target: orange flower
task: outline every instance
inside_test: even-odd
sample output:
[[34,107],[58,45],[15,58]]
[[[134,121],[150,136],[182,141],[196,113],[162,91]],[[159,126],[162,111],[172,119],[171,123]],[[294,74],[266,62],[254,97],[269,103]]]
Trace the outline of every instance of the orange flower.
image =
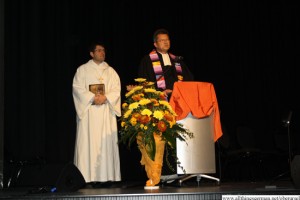
[[164,116],[164,118],[168,121],[173,121],[174,119],[173,115],[169,113],[166,113]]
[[140,122],[143,124],[147,124],[151,119],[150,117],[146,115],[142,115],[140,118]]
[[140,95],[133,95],[132,98],[133,100],[138,101],[142,98],[141,97]]
[[155,99],[150,99],[150,100],[153,104],[155,106],[159,106],[159,104],[157,100]]
[[160,132],[165,132],[167,128],[167,127],[164,121],[160,121],[159,120],[158,125],[157,127]]
[[153,138],[153,133],[156,138],[161,138],[160,141],[165,141],[165,144],[172,147],[172,151],[177,149],[173,148],[176,144],[174,138],[186,139],[180,135],[192,137],[192,133],[181,125],[176,123],[176,114],[168,102],[164,92],[156,90],[153,82],[148,82],[143,78],[134,79],[139,84],[125,94],[126,100],[122,105],[121,128],[121,136],[120,141],[126,142],[130,145],[132,143],[132,139],[136,136],[138,140],[141,139],[141,142],[148,148],[147,153],[151,158],[154,161],[157,148],[153,148],[156,144]]
[[141,116],[141,114],[136,112],[132,114],[133,117],[137,119],[138,122]]

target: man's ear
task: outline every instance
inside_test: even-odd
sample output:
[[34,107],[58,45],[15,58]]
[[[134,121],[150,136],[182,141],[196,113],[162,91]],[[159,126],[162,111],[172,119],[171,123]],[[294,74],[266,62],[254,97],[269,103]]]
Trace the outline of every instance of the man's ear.
[[90,55],[93,59],[94,57],[94,53],[92,52],[90,52]]

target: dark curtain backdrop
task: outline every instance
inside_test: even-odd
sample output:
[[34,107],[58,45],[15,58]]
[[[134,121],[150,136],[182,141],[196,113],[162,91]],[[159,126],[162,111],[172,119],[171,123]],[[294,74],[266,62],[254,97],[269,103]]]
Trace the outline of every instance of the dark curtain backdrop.
[[4,1],[2,0],[0,0],[0,189],[4,188],[3,187],[3,168],[4,154],[3,150],[4,126]]
[[[184,1],[177,3],[165,1],[156,1],[152,2],[136,1],[63,0],[59,1],[21,0],[6,0],[5,5],[5,128],[4,139],[5,161],[31,161],[39,158],[49,163],[62,163],[72,161],[74,148],[76,126],[75,113],[72,96],[72,81],[76,68],[87,61],[90,57],[86,46],[93,40],[103,40],[107,50],[107,61],[119,73],[122,83],[122,97],[124,96],[126,85],[133,83],[141,57],[153,49],[152,35],[155,29],[163,27],[169,30],[171,37],[171,50],[174,54],[183,56],[185,61],[193,72],[197,81],[210,82],[214,84],[221,113],[222,123],[233,136],[236,126],[247,125],[254,128],[258,141],[262,148],[268,149],[273,147],[271,137],[278,126],[283,112],[290,109],[294,111],[291,129],[299,135],[299,68],[299,5],[290,1],[275,1],[253,0],[238,1],[234,0],[212,1]],[[137,173],[132,165],[145,174],[139,167],[139,157],[120,145],[121,162],[123,178]]]

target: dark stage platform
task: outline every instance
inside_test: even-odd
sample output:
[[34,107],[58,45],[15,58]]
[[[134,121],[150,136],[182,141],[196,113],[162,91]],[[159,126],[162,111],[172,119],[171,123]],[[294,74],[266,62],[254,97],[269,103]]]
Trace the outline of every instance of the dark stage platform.
[[[161,185],[159,189],[151,190],[144,190],[144,182],[136,181],[121,182],[113,184],[110,188],[93,188],[89,185],[83,188],[73,192],[51,192],[46,188],[33,188],[23,187],[5,188],[0,191],[0,199],[64,199],[68,200],[73,199],[99,199],[112,200],[116,199],[121,200],[143,200],[149,199],[153,200],[172,199],[183,199],[187,200],[194,199],[221,199],[226,195],[277,195],[282,197],[282,195],[298,195],[298,199],[300,199],[300,189],[297,189],[290,179],[271,182],[220,182],[218,185],[217,182],[212,180],[202,179],[198,183],[195,179],[191,179],[183,182],[180,186],[176,180],[172,183]],[[36,189],[41,189],[40,191]]]

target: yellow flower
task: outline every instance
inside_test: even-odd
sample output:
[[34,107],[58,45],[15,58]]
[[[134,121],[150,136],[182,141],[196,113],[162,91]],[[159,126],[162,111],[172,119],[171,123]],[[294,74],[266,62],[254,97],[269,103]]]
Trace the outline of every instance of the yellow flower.
[[127,122],[122,121],[121,123],[121,127],[124,127],[126,123]]
[[139,102],[140,105],[146,105],[152,102],[151,101],[150,99],[141,99]]
[[134,126],[138,123],[137,122],[136,118],[132,117],[130,120],[131,125]]
[[143,115],[151,116],[152,115],[152,111],[148,109],[144,109],[141,113]]
[[155,93],[157,91],[155,89],[151,88],[146,88],[143,90],[147,93]]
[[147,86],[151,86],[154,85],[154,82],[149,82],[148,81]]
[[129,106],[130,111],[131,110],[135,109],[139,107],[139,103],[137,102],[133,102],[135,103],[131,103]]
[[167,107],[171,113],[172,115],[177,116],[178,116],[175,112],[170,105],[167,105]]
[[137,86],[133,88],[134,93],[135,92],[140,90],[143,89],[143,86]]
[[155,93],[160,96],[161,95],[163,95],[164,97],[164,92],[160,91],[156,91]]
[[123,103],[122,106],[123,110],[124,109],[129,105],[127,103]]
[[160,100],[159,102],[161,105],[168,106],[170,104],[168,102],[164,100]]
[[126,96],[127,97],[128,97],[135,93],[137,91],[143,89],[143,86],[137,86],[133,88],[132,89],[124,95]]
[[123,116],[125,117],[123,118],[128,118],[132,112],[132,110],[127,110]]
[[171,129],[172,128],[174,127],[172,126],[176,124],[176,121],[174,120],[172,121],[168,121]]
[[132,90],[131,90],[124,95],[127,97],[131,96],[134,92],[135,92],[133,88]]
[[168,102],[164,100],[160,100],[159,102],[162,106],[163,105],[168,108],[168,109],[172,115],[177,116],[177,115],[173,110],[169,103]]
[[145,82],[147,80],[144,78],[138,78],[134,79],[136,82]]
[[155,118],[159,120],[160,120],[164,117],[164,113],[161,111],[160,111],[156,110],[158,111],[154,111],[153,116]]
[[[149,155],[152,155],[155,150],[153,142],[153,134],[158,134],[161,139],[166,141],[166,145],[170,146],[175,151],[175,147],[174,138],[179,138],[184,140],[188,137],[192,138],[192,134],[180,124],[176,123],[175,118],[176,114],[167,100],[164,93],[155,89],[155,82],[148,82],[143,78],[138,78],[134,80],[140,83],[125,94],[126,99],[122,106],[121,127],[121,137],[120,141],[132,143],[132,139],[139,135],[140,135],[145,146],[149,151]],[[152,156],[151,159],[155,159]]]

